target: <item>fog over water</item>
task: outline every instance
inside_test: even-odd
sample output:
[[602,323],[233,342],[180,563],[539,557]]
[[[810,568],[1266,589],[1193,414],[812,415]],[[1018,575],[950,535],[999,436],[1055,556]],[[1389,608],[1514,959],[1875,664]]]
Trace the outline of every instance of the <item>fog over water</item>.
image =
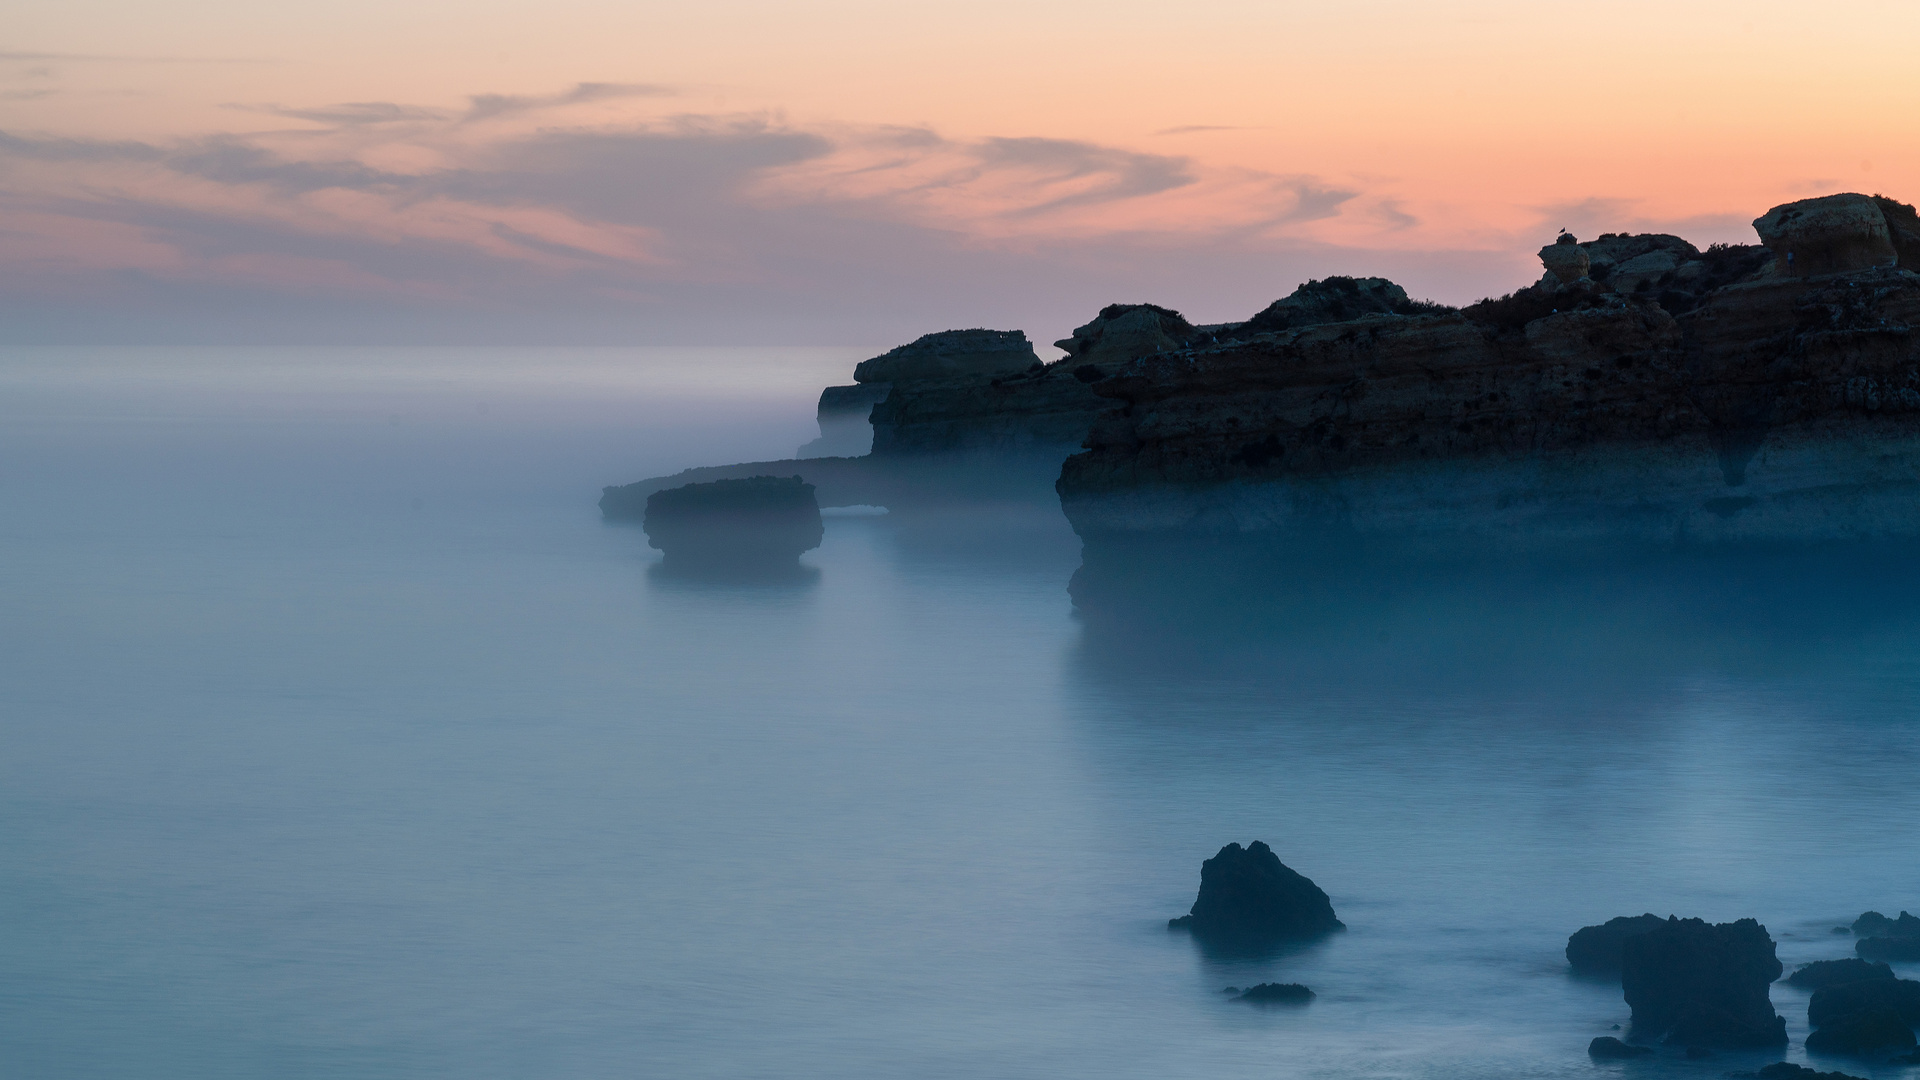
[[[1737,1053],[1596,1065],[1585,1045],[1629,1018],[1617,986],[1570,978],[1561,951],[1571,930],[1624,913],[1761,919],[1787,964],[1850,955],[1853,939],[1829,932],[1866,909],[1919,909],[1920,573],[1903,550],[1681,558],[1576,567],[1310,567],[1214,548],[1086,553],[1055,508],[833,518],[806,575],[767,584],[664,575],[641,530],[600,521],[598,488],[702,464],[781,457],[815,436],[813,400],[874,348],[517,350],[4,350],[0,361],[0,1075],[38,1078],[443,1077],[1715,1077],[1774,1059]],[[1203,857],[1257,838],[1328,891],[1348,932],[1289,953],[1252,959],[1212,956],[1164,923],[1191,905]],[[1304,1008],[1257,1008],[1219,992],[1264,981],[1307,983],[1320,995]],[[1774,986],[1800,1061],[1806,993]],[[1830,1059],[1813,1063],[1879,1079],[1915,1072]]]

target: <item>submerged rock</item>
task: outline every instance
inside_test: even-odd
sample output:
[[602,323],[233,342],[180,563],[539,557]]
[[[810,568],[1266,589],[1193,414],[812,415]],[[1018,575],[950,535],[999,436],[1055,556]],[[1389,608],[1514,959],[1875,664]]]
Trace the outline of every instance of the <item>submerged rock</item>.
[[1335,915],[1327,894],[1309,879],[1283,864],[1265,842],[1255,841],[1245,848],[1232,842],[1202,864],[1199,894],[1188,915],[1169,920],[1169,927],[1188,927],[1198,936],[1220,942],[1253,944],[1312,938],[1345,928]]
[[1894,980],[1894,974],[1887,963],[1872,963],[1855,958],[1819,961],[1797,966],[1795,971],[1784,980],[1788,984],[1812,990],[1870,980]]
[[803,552],[818,546],[825,534],[814,487],[798,477],[758,476],[699,483],[654,492],[646,500],[644,523],[650,545],[662,551],[669,563],[680,565],[759,565],[792,562]]
[[1236,1000],[1277,1003],[1304,1003],[1315,998],[1315,993],[1309,988],[1301,984],[1291,983],[1263,983],[1248,988],[1237,996]]
[[1897,1011],[1889,1008],[1881,1008],[1851,1014],[1823,1025],[1806,1037],[1805,1046],[1811,1052],[1860,1055],[1873,1055],[1914,1050],[1917,1044],[1913,1030]]
[[1862,1078],[1836,1071],[1826,1072],[1816,1070],[1796,1063],[1780,1062],[1763,1067],[1754,1073],[1741,1073],[1729,1074],[1744,1080],[1865,1080]]
[[1664,920],[1650,912],[1639,916],[1622,916],[1613,918],[1602,924],[1584,927],[1569,937],[1565,952],[1569,964],[1576,973],[1592,975],[1617,975],[1621,968],[1622,944],[1629,937],[1648,932],[1665,924]]
[[1637,1058],[1654,1053],[1653,1048],[1629,1044],[1609,1035],[1593,1038],[1587,1050],[1591,1057],[1604,1060],[1611,1060]]
[[1786,1043],[1785,1022],[1773,1009],[1767,988],[1783,971],[1767,929],[1752,918],[1716,925],[1696,919],[1669,918],[1662,926],[1623,941],[1622,984],[1625,999],[1631,1008],[1635,1036],[1681,1046],[1760,1047]]
[[968,329],[930,333],[855,366],[855,380],[861,383],[905,383],[979,375],[991,375],[1025,371],[1040,362],[1024,332]]

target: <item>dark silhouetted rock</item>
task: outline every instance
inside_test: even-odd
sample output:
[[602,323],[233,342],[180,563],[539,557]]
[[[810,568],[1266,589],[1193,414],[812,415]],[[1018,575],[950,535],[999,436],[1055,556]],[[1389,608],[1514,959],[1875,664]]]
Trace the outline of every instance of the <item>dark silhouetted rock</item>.
[[1872,963],[1855,958],[1837,960],[1819,961],[1801,965],[1783,981],[1789,984],[1811,990],[1870,980],[1891,980],[1896,977],[1886,963]]
[[1858,917],[1851,926],[1851,930],[1855,935],[1863,937],[1887,935],[1891,933],[1896,922],[1878,911],[1867,911]]
[[1569,937],[1565,952],[1568,962],[1576,973],[1595,975],[1618,975],[1621,966],[1622,944],[1626,938],[1663,926],[1666,920],[1647,912],[1640,916],[1612,918],[1603,924],[1584,927]]
[[1401,287],[1387,279],[1335,276],[1310,281],[1300,286],[1292,293],[1268,306],[1248,321],[1230,330],[1231,337],[1244,338],[1263,333],[1274,333],[1311,326],[1350,322],[1367,316],[1424,314],[1452,310],[1435,304],[1412,301]]
[[1916,1047],[1916,1039],[1910,1025],[1893,1009],[1883,1008],[1852,1014],[1824,1025],[1807,1036],[1805,1046],[1810,1052],[1862,1055],[1875,1055],[1893,1052],[1913,1052]]
[[1152,304],[1117,304],[1104,307],[1092,321],[1075,329],[1072,337],[1053,343],[1079,364],[1121,362],[1178,348],[1192,338],[1197,330],[1179,312]]
[[907,383],[969,376],[1024,372],[1040,362],[1024,332],[970,329],[931,333],[855,366],[855,381],[862,383]]
[[1313,999],[1316,995],[1311,989],[1301,984],[1289,983],[1264,983],[1250,987],[1238,996],[1235,1000],[1275,1003],[1304,1003]]
[[796,457],[801,459],[837,456],[857,457],[869,452],[873,439],[869,417],[873,406],[887,398],[891,383],[879,382],[827,387],[822,391],[817,407],[817,420],[821,436],[796,450]]
[[1698,919],[1669,918],[1661,927],[1625,939],[1622,948],[1622,984],[1625,999],[1633,1011],[1633,1030],[1637,1038],[1684,1046],[1761,1047],[1786,1043],[1785,1020],[1776,1014],[1768,996],[1769,985],[1783,973],[1774,943],[1764,927],[1752,918],[1715,926]]
[[1848,1017],[1886,1009],[1894,1010],[1908,1024],[1920,1024],[1920,982],[1887,977],[1866,979],[1816,990],[1809,1001],[1808,1014],[1810,1026],[1821,1027],[1843,1020]]
[[1730,1075],[1748,1080],[1863,1080],[1865,1079],[1836,1071],[1826,1072],[1815,1070],[1795,1063],[1781,1062],[1766,1066],[1754,1073],[1736,1073]]
[[1197,935],[1223,942],[1257,943],[1314,937],[1345,928],[1335,915],[1327,894],[1309,879],[1285,866],[1264,842],[1255,841],[1245,848],[1232,842],[1202,864],[1200,892],[1188,915],[1170,920],[1169,926],[1189,928]]
[[1856,953],[1863,958],[1897,961],[1920,961],[1920,937],[1869,937],[1856,942]]
[[761,476],[692,484],[655,492],[647,498],[644,522],[650,545],[664,552],[667,562],[682,565],[760,565],[790,562],[822,541],[824,530],[814,488],[799,477]]
[[1631,1045],[1611,1036],[1595,1037],[1590,1043],[1588,1050],[1590,1056],[1597,1059],[1610,1060],[1636,1058],[1654,1053],[1651,1047]]

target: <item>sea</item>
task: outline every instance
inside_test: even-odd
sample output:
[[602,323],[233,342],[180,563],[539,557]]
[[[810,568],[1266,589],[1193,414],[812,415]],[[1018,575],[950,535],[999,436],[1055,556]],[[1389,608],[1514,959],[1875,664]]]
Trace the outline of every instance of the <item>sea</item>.
[[[1570,976],[1562,949],[1578,927],[1640,912],[1765,923],[1786,965],[1851,955],[1856,915],[1920,905],[1920,560],[1815,553],[1790,564],[1711,555],[1659,571],[1431,580],[1419,567],[1353,575],[1279,598],[1286,584],[1191,592],[1178,582],[1220,555],[1161,555],[1171,588],[1137,590],[1124,618],[1075,608],[1083,545],[1056,509],[830,513],[823,544],[779,579],[710,579],[669,573],[639,527],[601,519],[599,489],[696,465],[779,458],[816,436],[814,399],[876,348],[73,348],[0,349],[0,1075],[13,1080],[613,1080],[1721,1077],[1782,1056],[1734,1052],[1596,1064],[1586,1045],[1630,1020],[1618,983]],[[1203,858],[1257,839],[1328,892],[1346,932],[1275,954],[1219,955],[1166,924],[1193,904]],[[1805,992],[1775,985],[1794,1060],[1882,1079],[1916,1069],[1806,1056]],[[1303,982],[1318,996],[1300,1007],[1257,1007],[1222,991],[1263,982]]]

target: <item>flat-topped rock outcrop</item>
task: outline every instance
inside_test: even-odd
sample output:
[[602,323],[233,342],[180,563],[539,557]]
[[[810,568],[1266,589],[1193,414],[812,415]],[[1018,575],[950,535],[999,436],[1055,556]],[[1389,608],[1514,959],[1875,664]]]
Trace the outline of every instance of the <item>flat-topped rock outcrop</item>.
[[825,534],[814,487],[798,477],[758,476],[691,484],[655,492],[645,502],[644,525],[651,546],[662,551],[668,564],[687,566],[757,565],[791,563],[802,553],[818,546]]
[[[1889,201],[1849,195],[1854,216],[1831,220],[1820,199],[1773,210],[1767,246],[1697,248],[1656,233],[1551,244],[1541,284],[1455,312],[1387,314],[1189,345],[1136,360],[1091,387],[1114,406],[1095,421],[1085,451],[1066,460],[1058,486],[1063,506],[1081,536],[1208,532],[1463,541],[1474,550],[1516,543],[1623,539],[1664,544],[1732,540],[1810,540],[1920,535],[1920,281],[1910,251],[1889,241],[1913,210]],[[1856,248],[1874,257],[1840,272],[1801,273],[1802,258],[1857,264]],[[1795,251],[1794,272],[1785,271],[1783,250]]]

